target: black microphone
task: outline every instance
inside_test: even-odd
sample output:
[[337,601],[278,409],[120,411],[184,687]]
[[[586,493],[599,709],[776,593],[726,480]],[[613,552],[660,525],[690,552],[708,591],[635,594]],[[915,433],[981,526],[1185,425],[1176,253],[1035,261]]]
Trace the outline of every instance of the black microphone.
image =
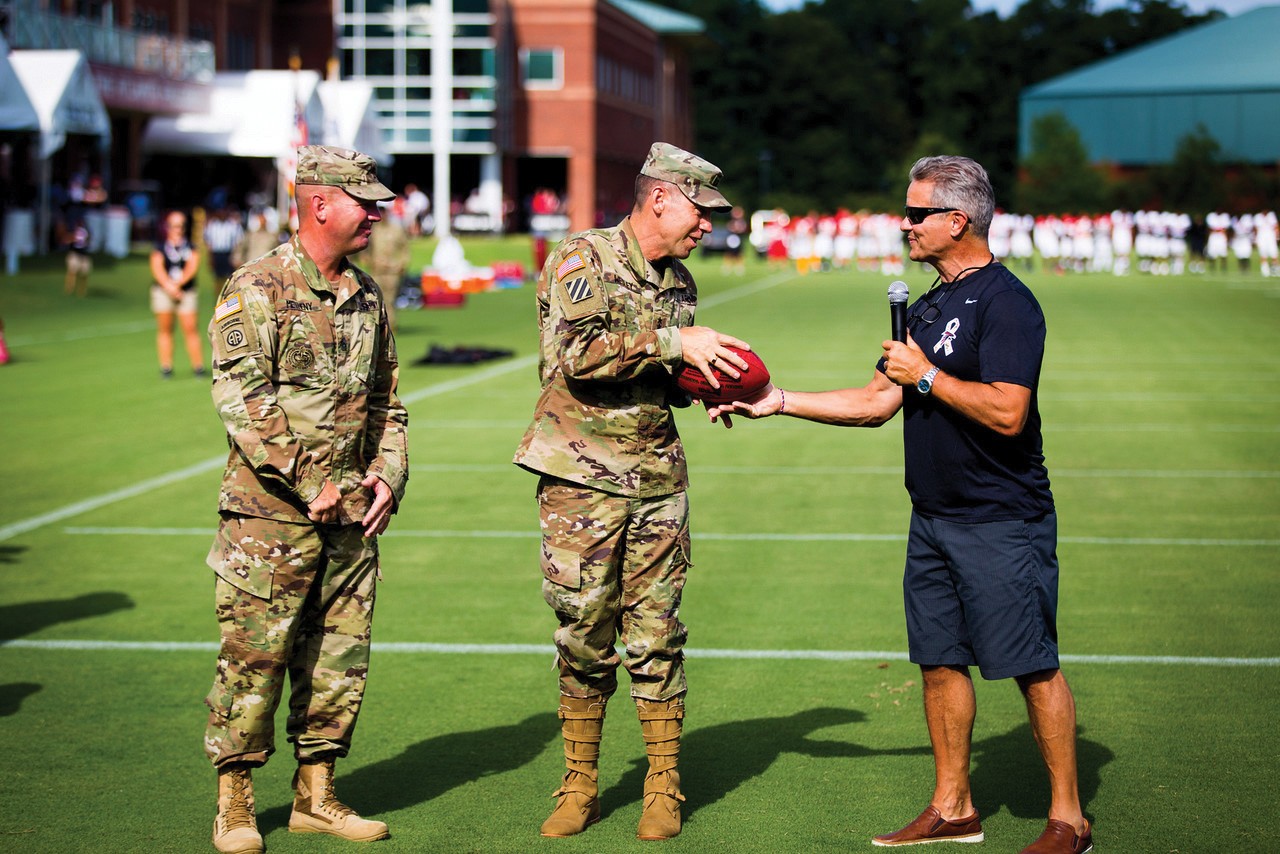
[[890,305],[892,339],[901,342],[906,342],[906,310],[909,292],[907,285],[902,281],[893,281],[888,288],[888,298]]

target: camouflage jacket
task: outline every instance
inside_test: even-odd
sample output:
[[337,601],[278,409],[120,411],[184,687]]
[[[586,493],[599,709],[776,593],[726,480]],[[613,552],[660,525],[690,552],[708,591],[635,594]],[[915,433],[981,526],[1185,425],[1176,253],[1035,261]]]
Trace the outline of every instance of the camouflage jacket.
[[407,482],[406,411],[397,396],[398,362],[380,291],[367,274],[348,263],[336,288],[326,282],[296,237],[236,272],[223,289],[210,326],[213,354],[213,401],[228,433],[230,453],[222,484],[219,509],[245,515],[306,523],[306,506],[318,496],[327,478],[341,491],[340,523],[358,523],[370,506],[371,491],[359,485],[368,473],[375,474],[390,486],[398,506]]
[[672,413],[673,376],[683,363],[679,328],[693,323],[697,294],[690,272],[675,258],[654,265],[645,261],[628,218],[615,228],[586,231],[568,237],[548,258],[536,286],[541,347],[539,368],[542,390],[532,421],[513,460],[522,467],[623,496],[654,497],[687,489],[685,456]]

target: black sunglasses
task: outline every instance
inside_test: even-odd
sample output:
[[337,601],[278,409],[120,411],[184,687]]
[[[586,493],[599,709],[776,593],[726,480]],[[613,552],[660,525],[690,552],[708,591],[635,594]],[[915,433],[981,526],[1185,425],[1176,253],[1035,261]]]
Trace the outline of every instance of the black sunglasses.
[[933,207],[919,207],[905,206],[905,216],[911,224],[918,225],[922,223],[924,219],[934,214],[950,212],[960,210],[955,208]]
[[924,325],[928,325],[938,320],[941,315],[941,305],[925,301],[925,306],[922,310],[915,314],[913,318],[909,318],[909,322],[912,320],[918,321]]

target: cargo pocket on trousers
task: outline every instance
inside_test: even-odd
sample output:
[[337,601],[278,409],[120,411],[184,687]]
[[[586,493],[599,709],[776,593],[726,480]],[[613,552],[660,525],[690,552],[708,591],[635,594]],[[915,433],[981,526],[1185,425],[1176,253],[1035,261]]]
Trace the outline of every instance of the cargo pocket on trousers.
[[206,558],[206,564],[223,580],[234,587],[258,598],[271,600],[274,569],[269,561],[251,555],[242,547],[243,537],[239,532],[243,522],[236,517],[224,517],[220,524],[214,541]]
[[581,581],[580,554],[569,550],[555,547],[548,544],[544,541],[541,548],[541,567],[544,577],[549,581],[557,585],[574,590],[580,589]]

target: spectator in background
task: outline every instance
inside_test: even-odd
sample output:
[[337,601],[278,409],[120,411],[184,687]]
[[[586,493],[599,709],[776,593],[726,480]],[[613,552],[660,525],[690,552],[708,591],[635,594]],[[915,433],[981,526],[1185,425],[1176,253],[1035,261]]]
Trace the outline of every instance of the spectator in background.
[[250,216],[249,229],[233,251],[231,261],[233,269],[259,258],[279,246],[283,241],[278,231],[272,227],[265,209],[260,209]]
[[150,266],[154,281],[151,290],[151,307],[157,321],[157,350],[162,378],[168,379],[173,373],[173,329],[175,313],[179,321],[193,372],[197,376],[203,376],[205,372],[201,339],[196,328],[198,304],[198,295],[195,279],[199,266],[199,254],[186,237],[186,217],[181,211],[171,211],[164,219],[164,234],[151,253]]
[[1275,211],[1270,210],[1257,214],[1254,218],[1256,233],[1256,239],[1261,268],[1261,272],[1264,277],[1280,276],[1280,241],[1277,236],[1280,229]]
[[353,259],[357,265],[366,270],[373,278],[382,292],[389,322],[394,333],[396,328],[395,305],[410,259],[410,240],[408,230],[402,218],[396,214],[393,204],[380,203],[381,219],[372,224],[367,248]]
[[92,261],[89,250],[91,238],[83,206],[77,203],[69,206],[62,228],[60,239],[66,257],[65,294],[86,297],[88,278],[92,270]]
[[416,236],[424,232],[424,221],[431,208],[430,200],[427,195],[418,188],[416,184],[410,183],[405,185],[403,193],[406,209],[406,225],[410,236]]
[[745,217],[744,209],[740,206],[733,206],[726,226],[727,236],[723,260],[724,272],[736,275],[745,275],[745,263],[743,251],[750,225]]
[[219,208],[210,219],[204,229],[204,241],[209,251],[211,267],[215,277],[215,290],[219,292],[237,265],[232,260],[237,246],[244,240],[245,232],[237,212],[227,208]]

